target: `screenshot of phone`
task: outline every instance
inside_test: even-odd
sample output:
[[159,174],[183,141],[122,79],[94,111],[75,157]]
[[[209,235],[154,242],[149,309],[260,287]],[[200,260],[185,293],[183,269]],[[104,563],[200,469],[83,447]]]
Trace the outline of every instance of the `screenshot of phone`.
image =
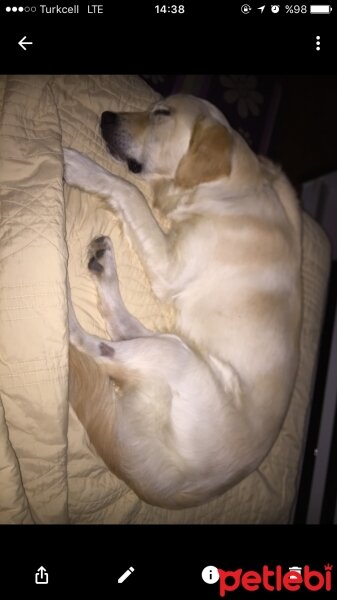
[[194,2],[62,2],[0,1],[1,36],[0,121],[0,526],[2,582],[15,593],[24,590],[110,592],[113,598],[177,596],[184,598],[234,598],[249,592],[336,593],[336,523],[337,387],[335,368],[337,349],[336,309],[337,291],[337,107],[336,41],[337,7],[335,3]]

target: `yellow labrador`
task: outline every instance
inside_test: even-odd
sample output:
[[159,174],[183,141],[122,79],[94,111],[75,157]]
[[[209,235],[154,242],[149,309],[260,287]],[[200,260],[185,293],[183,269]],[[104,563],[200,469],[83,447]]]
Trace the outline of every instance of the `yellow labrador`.
[[101,237],[92,241],[88,266],[96,281],[101,308],[112,342],[87,334],[79,325],[70,302],[70,338],[73,345],[70,399],[98,452],[110,468],[133,488],[146,502],[165,507],[180,508],[208,501],[245,476],[259,465],[271,448],[281,428],[292,392],[297,367],[301,310],[300,270],[301,266],[301,229],[299,209],[293,189],[281,171],[269,162],[258,158],[220,112],[208,102],[190,96],[174,95],[139,113],[103,113],[101,120],[102,133],[111,154],[153,185],[157,206],[172,221],[169,233],[162,232],[143,196],[135,186],[113,175],[74,150],[65,150],[65,179],[70,184],[102,196],[121,219],[142,261],[157,296],[173,303],[177,313],[176,329],[171,335],[149,331],[127,312],[120,295],[112,245],[108,238]]

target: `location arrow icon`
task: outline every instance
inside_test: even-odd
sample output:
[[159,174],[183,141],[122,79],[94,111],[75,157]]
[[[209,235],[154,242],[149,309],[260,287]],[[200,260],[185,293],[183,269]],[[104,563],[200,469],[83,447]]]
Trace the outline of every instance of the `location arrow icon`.
[[262,11],[261,12],[261,14],[262,14],[265,8],[265,5],[262,6],[257,8],[259,9],[258,10]]

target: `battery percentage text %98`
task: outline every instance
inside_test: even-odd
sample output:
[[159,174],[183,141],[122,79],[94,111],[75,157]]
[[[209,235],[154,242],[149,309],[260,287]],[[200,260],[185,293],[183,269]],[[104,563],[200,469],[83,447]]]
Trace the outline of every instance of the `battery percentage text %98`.
[[305,5],[286,5],[285,8],[286,14],[292,14],[307,13],[308,11],[307,6]]

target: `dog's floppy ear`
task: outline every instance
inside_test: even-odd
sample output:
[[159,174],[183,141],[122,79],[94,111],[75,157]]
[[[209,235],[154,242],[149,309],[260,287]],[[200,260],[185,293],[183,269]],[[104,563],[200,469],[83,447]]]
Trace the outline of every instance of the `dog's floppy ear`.
[[179,186],[185,188],[193,187],[201,183],[211,181],[230,174],[231,170],[231,162],[233,141],[231,134],[226,127],[218,123],[208,123],[201,119],[195,125],[188,150],[179,163],[175,178],[175,183]]

